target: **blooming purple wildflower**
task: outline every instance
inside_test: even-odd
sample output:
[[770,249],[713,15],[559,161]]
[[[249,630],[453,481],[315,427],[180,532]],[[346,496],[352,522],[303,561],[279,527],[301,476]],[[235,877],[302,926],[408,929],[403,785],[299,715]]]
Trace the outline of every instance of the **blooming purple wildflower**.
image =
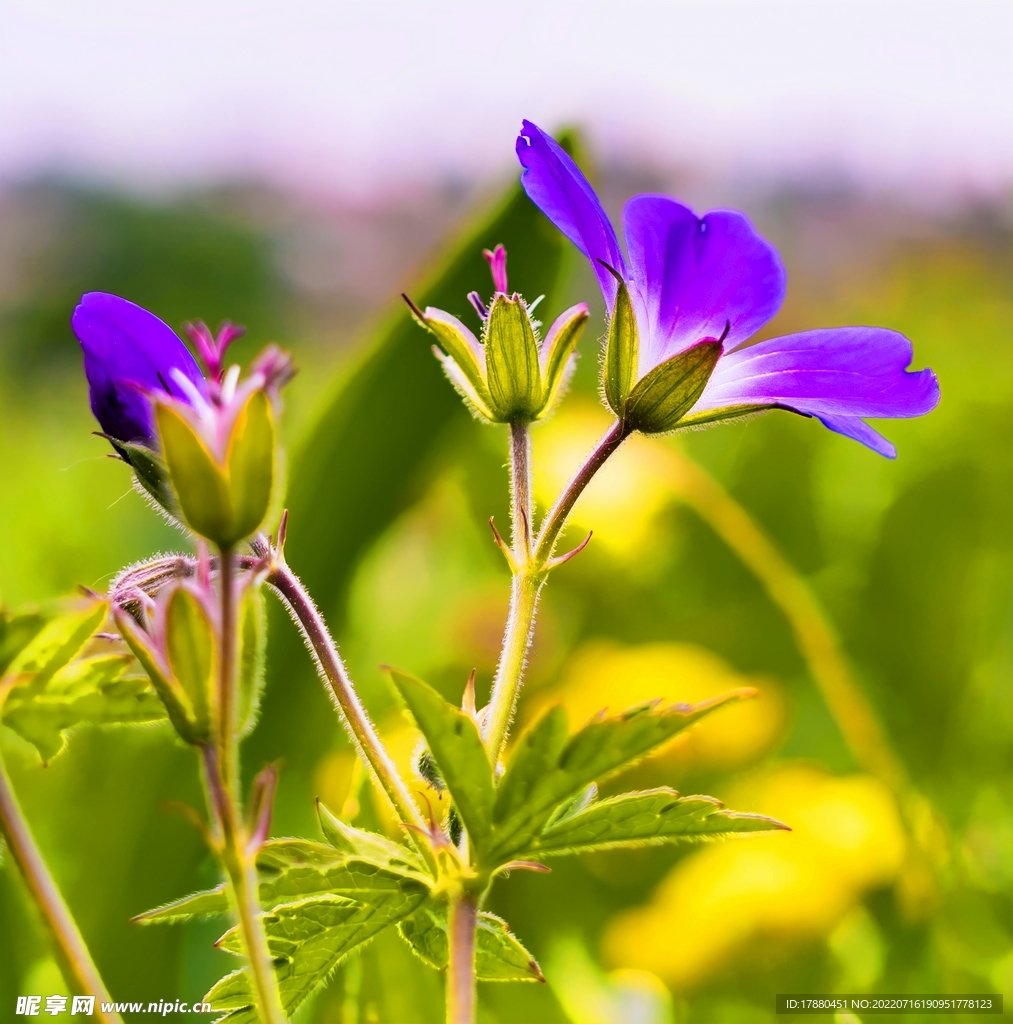
[[590,261],[612,316],[623,284],[628,291],[638,336],[633,384],[661,365],[701,343],[721,343],[720,354],[695,404],[677,421],[680,427],[726,419],[770,408],[781,408],[817,418],[828,428],[859,441],[882,455],[895,458],[896,448],[865,422],[864,417],[912,417],[928,413],[939,401],[938,385],[932,370],[906,371],[912,359],[912,343],[901,334],[884,328],[854,327],[813,330],[748,345],[744,344],[781,308],[787,278],[778,254],[741,212],[718,209],[700,217],[667,195],[635,195],[624,207],[624,227],[628,258],[624,257],[615,233],[593,189],[575,163],[550,136],[526,120],[515,147],[523,169],[521,181],[529,197]]
[[196,361],[184,343],[162,320],[134,303],[107,293],[93,292],[84,294],[72,317],[72,327],[83,349],[86,375],[89,383],[91,407],[105,434],[121,442],[137,442],[152,447],[155,433],[150,394],[163,393],[185,403],[190,404],[187,385],[206,401],[208,396],[207,383]]

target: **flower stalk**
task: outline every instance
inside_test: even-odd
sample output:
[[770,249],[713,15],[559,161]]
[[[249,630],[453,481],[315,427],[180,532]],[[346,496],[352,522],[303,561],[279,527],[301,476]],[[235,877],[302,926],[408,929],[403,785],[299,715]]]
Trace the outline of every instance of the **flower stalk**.
[[[261,557],[270,559],[266,581],[281,598],[294,622],[300,630],[311,653],[321,679],[327,686],[360,755],[369,767],[403,823],[422,829],[426,826],[404,781],[383,744],[361,701],[324,619],[309,593],[278,551],[273,549],[262,535],[253,541],[254,551]],[[427,856],[432,856],[427,845],[420,844]]]
[[451,900],[449,912],[449,951],[447,985],[447,1024],[473,1024],[475,1017],[475,998],[476,990],[475,967],[475,947],[478,916],[478,899],[472,894],[465,892]]
[[116,1011],[103,1009],[102,1003],[110,1004],[111,998],[68,907],[47,868],[19,804],[2,760],[0,758],[0,828],[11,856],[19,870],[48,930],[61,972],[74,994],[95,996],[95,1015],[102,1024],[122,1024],[122,1019]]
[[228,876],[231,893],[241,931],[259,1011],[263,1024],[285,1024],[286,1018],[282,1005],[272,959],[268,947],[258,895],[258,880],[255,861],[256,850],[246,833],[238,804],[223,773],[218,751],[214,745],[208,744],[202,748],[204,775],[209,804],[218,834],[219,856]]

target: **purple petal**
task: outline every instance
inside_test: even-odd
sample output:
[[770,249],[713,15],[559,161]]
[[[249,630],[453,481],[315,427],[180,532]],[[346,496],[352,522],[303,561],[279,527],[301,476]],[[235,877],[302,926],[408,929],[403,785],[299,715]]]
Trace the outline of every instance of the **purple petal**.
[[593,189],[575,163],[553,139],[531,122],[524,120],[516,145],[517,156],[524,169],[521,176],[521,183],[529,197],[563,234],[581,250],[591,262],[610,310],[614,302],[617,286],[613,276],[596,261],[602,260],[626,277],[626,267],[616,235]]
[[770,340],[723,355],[691,415],[727,408],[755,405],[781,405],[819,418],[831,429],[851,437],[886,455],[893,448],[862,422],[861,417],[900,418],[919,416],[931,411],[939,401],[939,387],[934,373],[928,369],[909,373],[913,350],[909,340],[897,332],[872,326],[815,330]]
[[91,407],[104,432],[122,441],[151,441],[154,431],[150,401],[143,392],[162,390],[185,402],[188,398],[173,377],[173,370],[178,370],[192,382],[202,396],[207,396],[206,383],[198,365],[185,345],[165,323],[151,313],[129,301],[107,293],[93,292],[83,296],[72,317],[72,327],[84,351],[85,370],[90,389]]
[[776,250],[757,233],[748,219],[737,211],[716,210],[699,219],[690,209],[667,196],[646,194],[629,199],[624,211],[624,225],[631,275],[639,293],[640,376],[669,358],[707,338],[721,339],[728,324],[725,351],[733,349],[749,338],[779,310],[785,292],[786,274]]
[[892,459],[896,458],[897,452],[895,446],[860,418],[828,416],[817,417],[828,429],[856,440],[870,448],[879,454]]

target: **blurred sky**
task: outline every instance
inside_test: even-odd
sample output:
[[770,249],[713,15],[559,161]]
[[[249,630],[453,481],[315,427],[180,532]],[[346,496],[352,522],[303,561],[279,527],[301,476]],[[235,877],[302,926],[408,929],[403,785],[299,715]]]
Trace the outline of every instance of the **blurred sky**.
[[506,164],[522,116],[549,128],[572,121],[587,125],[600,149],[760,176],[824,171],[887,184],[960,190],[1001,187],[1013,178],[1013,1],[772,0],[685,2],[530,0],[423,2],[312,0],[0,0],[0,180],[53,170],[158,187],[228,174],[253,174],[314,188],[367,191],[410,178],[483,173]]

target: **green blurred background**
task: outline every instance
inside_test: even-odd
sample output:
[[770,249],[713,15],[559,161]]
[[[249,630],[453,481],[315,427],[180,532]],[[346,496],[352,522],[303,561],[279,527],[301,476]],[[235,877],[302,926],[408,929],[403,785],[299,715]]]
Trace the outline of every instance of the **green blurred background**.
[[[654,696],[693,700],[746,680],[761,696],[639,767],[625,781],[715,794],[736,808],[776,814],[796,831],[719,845],[592,855],[556,863],[550,876],[519,874],[497,884],[492,903],[541,962],[548,984],[480,987],[480,1020],[493,1024],[773,1021],[773,994],[791,991],[1002,992],[1013,1003],[1013,567],[1010,540],[1013,379],[1013,271],[1008,217],[997,206],[914,207],[886,194],[813,183],[749,189],[736,197],[784,256],[790,277],[787,304],[765,334],[853,323],[887,325],[914,339],[916,364],[938,372],[943,402],[927,419],[882,424],[901,456],[891,463],[808,420],[780,413],[671,440],[631,443],[577,509],[577,525],[597,532],[589,550],[554,575],[546,592],[520,723],[551,699],[565,701],[573,719]],[[593,317],[571,393],[555,418],[534,430],[536,489],[544,504],[603,426],[595,379],[602,310],[592,278],[516,188],[446,186],[343,207],[248,184],[153,201],[54,179],[8,187],[0,199],[0,594],[11,609],[49,601],[83,584],[99,590],[122,565],[186,543],[144,504],[96,437],[69,317],[82,290],[110,290],[146,306],[171,324],[229,318],[250,329],[235,351],[245,361],[270,340],[292,348],[301,371],[287,395],[291,523],[288,556],[326,612],[372,715],[406,765],[415,738],[378,666],[395,662],[458,700],[471,667],[487,693],[506,607],[508,576],[484,523],[507,520],[505,434],[468,418],[396,297],[400,289],[468,318],[467,290],[490,290],[480,246],[506,243],[512,286],[544,300],[546,322],[572,301],[591,298]],[[9,730],[0,730],[3,752],[35,833],[117,1000],[197,999],[233,962],[211,948],[223,921],[164,928],[130,926],[130,916],[216,881],[214,865],[192,827],[168,802],[202,803],[195,761],[165,728],[79,730],[49,768]],[[683,457],[707,469],[779,549],[827,612],[853,674],[928,811],[917,821],[850,747],[780,609],[700,508],[684,500]],[[268,686],[260,725],[243,748],[247,772],[279,758],[282,774],[273,833],[316,836],[313,796],[375,828],[390,824],[352,770],[352,753],[293,627],[272,607]],[[441,979],[386,934],[299,1016],[305,1021],[411,1024],[442,1020]],[[13,1007],[16,994],[64,990],[20,881],[7,862],[0,871],[0,1007]],[[679,188],[680,179],[653,166],[604,163],[597,176],[611,211],[634,191]]]

